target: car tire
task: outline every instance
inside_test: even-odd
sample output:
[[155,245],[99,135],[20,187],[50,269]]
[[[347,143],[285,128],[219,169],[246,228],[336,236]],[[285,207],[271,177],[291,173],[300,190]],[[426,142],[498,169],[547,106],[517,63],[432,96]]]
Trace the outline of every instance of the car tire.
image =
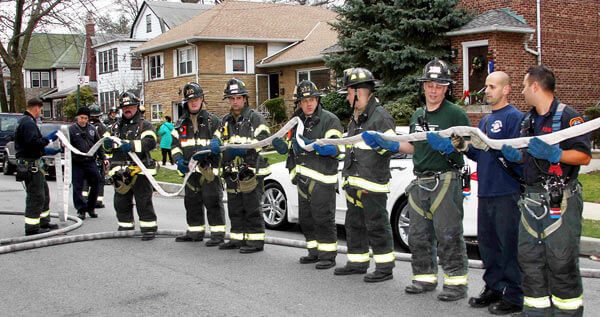
[[287,198],[280,184],[276,182],[267,182],[264,187],[264,192],[261,198],[261,210],[265,223],[266,228],[271,229],[285,229],[289,224],[287,217]]
[[8,158],[8,154],[5,154],[3,161],[3,174],[6,175],[12,175],[15,171],[16,170],[16,166],[13,165],[9,162]]
[[410,249],[408,241],[409,225],[409,215],[407,201],[405,198],[402,202],[397,203],[392,214],[391,220],[391,224],[393,235],[394,241],[403,249],[408,252],[410,252]]

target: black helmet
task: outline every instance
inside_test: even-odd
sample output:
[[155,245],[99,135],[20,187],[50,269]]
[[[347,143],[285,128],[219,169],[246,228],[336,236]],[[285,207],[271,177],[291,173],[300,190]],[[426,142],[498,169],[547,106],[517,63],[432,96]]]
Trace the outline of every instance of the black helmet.
[[294,102],[297,103],[301,101],[302,99],[312,97],[320,97],[322,96],[317,87],[312,81],[307,80],[303,80],[295,87],[293,96],[294,98]]
[[102,114],[101,107],[97,104],[93,104],[89,106],[90,114],[92,116],[101,116]]
[[225,99],[231,97],[235,95],[240,95],[248,97],[248,92],[245,84],[242,80],[235,78],[231,78],[227,83],[224,89],[224,95],[223,99]]
[[202,87],[197,83],[193,82],[189,82],[184,86],[183,91],[184,96],[183,101],[186,102],[190,100],[198,98],[202,98],[204,97],[204,93]]
[[136,106],[140,105],[140,101],[138,97],[134,94],[130,92],[124,92],[120,94],[119,99],[119,107],[122,108],[130,106]]
[[357,88],[369,88],[373,89],[376,85],[376,81],[372,73],[368,70],[364,68],[356,67],[358,68],[351,68],[344,70],[343,83],[343,88],[347,89],[348,87]]
[[435,59],[427,63],[423,71],[423,76],[418,79],[418,81],[423,82],[433,81],[439,85],[443,85],[445,86],[456,83],[452,79],[449,64],[441,60],[436,57]]
[[112,113],[118,113],[118,110],[114,105],[111,109],[110,107],[109,114]]

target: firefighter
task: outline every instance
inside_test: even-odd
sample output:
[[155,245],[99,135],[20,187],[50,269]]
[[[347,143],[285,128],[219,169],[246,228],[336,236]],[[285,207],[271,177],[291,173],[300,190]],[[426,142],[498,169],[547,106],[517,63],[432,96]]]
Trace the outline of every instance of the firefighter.
[[41,115],[43,107],[43,102],[37,98],[28,100],[24,116],[19,120],[15,133],[15,154],[17,161],[17,171],[16,180],[25,182],[26,196],[26,202],[24,219],[25,221],[25,235],[31,235],[43,233],[59,228],[57,224],[50,223],[49,196],[49,189],[45,177],[43,162],[40,158],[44,155],[54,155],[59,152],[52,148],[45,148],[51,142],[57,140],[57,131],[52,132],[46,136],[42,135],[36,123],[37,118]]
[[211,233],[211,239],[206,242],[206,246],[217,246],[224,241],[225,227],[222,186],[219,170],[220,155],[215,155],[211,153],[199,154],[194,153],[203,150],[208,150],[211,142],[220,143],[220,119],[215,115],[210,113],[205,109],[204,94],[202,87],[198,83],[190,82],[183,87],[183,95],[184,112],[171,132],[173,139],[171,153],[177,163],[178,172],[183,175],[189,172],[188,163],[192,158],[199,163],[186,183],[184,202],[188,227],[186,234],[176,237],[175,241],[179,242],[192,241],[203,241],[205,226],[204,206],[206,211]]
[[[391,175],[389,167],[391,152],[385,149],[375,149],[362,142],[346,146],[346,153],[342,175],[343,179],[343,187],[346,191],[347,207],[345,222],[348,249],[346,266],[335,268],[334,275],[365,274],[369,266],[370,259],[369,252],[369,245],[372,249],[376,270],[364,276],[364,282],[379,282],[392,279],[395,258],[393,248],[393,238],[386,205]],[[387,110],[382,107],[373,93],[375,89],[375,79],[369,70],[362,68],[352,68],[344,71],[343,84],[347,94],[347,99],[353,109],[353,113],[348,128],[348,137],[360,134],[365,131],[377,131],[394,136],[394,120]]]
[[[434,133],[427,133],[427,141],[406,142],[400,143],[386,140],[376,135],[368,139],[367,144],[379,145],[383,148],[413,154],[414,172],[417,178],[405,189],[409,196],[408,205],[410,219],[409,236],[409,243],[412,253],[412,262],[413,278],[412,283],[405,288],[406,293],[417,294],[434,290],[437,286],[437,264],[436,249],[445,273],[443,291],[438,295],[438,299],[444,301],[455,301],[467,296],[467,263],[466,248],[463,237],[463,211],[462,180],[469,176],[463,172],[464,161],[461,154],[456,153],[449,138],[443,138]],[[410,120],[410,132],[437,131],[456,126],[470,126],[470,121],[462,109],[445,99],[449,86],[453,82],[448,64],[436,58],[426,65],[422,77],[418,79],[423,85],[425,97],[425,105],[415,111]]]
[[128,230],[134,230],[133,205],[133,199],[135,199],[143,241],[154,239],[157,229],[157,220],[152,201],[153,188],[147,178],[129,155],[130,151],[136,154],[152,176],[157,174],[156,162],[150,157],[150,151],[156,147],[157,137],[153,125],[144,119],[139,110],[140,101],[136,95],[130,92],[125,92],[120,95],[119,106],[123,112],[122,116],[113,127],[111,134],[122,140],[121,146],[116,147],[113,139],[105,139],[103,143],[104,150],[114,155],[110,160],[110,167],[108,175],[113,178],[113,183],[115,187],[114,206],[116,211],[119,231]]
[[519,229],[518,261],[523,272],[524,312],[527,316],[583,316],[583,288],[579,268],[579,241],[581,236],[583,203],[582,186],[577,178],[581,165],[588,165],[591,159],[591,146],[588,134],[567,139],[556,145],[550,145],[536,137],[571,127],[584,122],[582,116],[572,108],[555,99],[555,77],[553,72],[544,65],[530,67],[524,77],[522,93],[527,103],[533,107],[521,120],[520,133],[522,137],[533,136],[525,152],[506,145],[502,149],[502,153],[508,161],[523,163],[523,172],[526,185],[519,204],[522,213]]
[[[90,112],[90,116],[89,123],[96,127],[97,133],[100,138],[110,136],[110,133],[107,128],[104,124],[100,119],[102,115],[100,106],[96,104],[89,105]],[[99,186],[97,201],[95,207],[96,208],[104,208],[104,186],[105,182],[106,168],[108,165],[108,160],[106,159],[106,155],[102,152],[104,157],[96,156],[96,164],[98,167],[101,178],[101,182]],[[86,198],[88,195],[88,187],[87,183],[84,183],[82,194]]]
[[[344,146],[324,145],[325,146],[314,145],[314,151],[308,152],[299,147],[297,141],[293,138],[286,165],[290,171],[290,176],[292,183],[298,185],[299,221],[307,243],[308,255],[300,258],[300,263],[304,264],[317,263],[315,267],[319,269],[327,269],[335,266],[335,260],[337,252],[337,233],[335,221],[335,199],[330,199],[335,196],[338,182],[337,175],[338,162],[344,158]],[[322,108],[321,101],[321,95],[314,83],[305,79],[297,85],[294,94],[294,101],[301,107],[293,114],[301,119],[304,124],[303,138],[308,145],[318,139],[329,138],[342,138],[343,129],[340,121],[334,114]],[[272,144],[281,155],[286,153],[285,143],[280,139],[275,139]],[[293,129],[291,135],[295,135],[297,129]]]
[[[240,253],[252,253],[262,251],[264,247],[265,233],[264,219],[260,210],[260,201],[263,190],[263,183],[264,177],[270,174],[267,160],[259,155],[260,148],[254,149],[228,148],[223,155],[222,161],[223,175],[227,186],[228,206],[228,212],[231,224],[230,235],[230,240],[219,245],[219,249],[240,249]],[[230,113],[224,116],[221,126],[221,137],[225,145],[238,144],[250,144],[269,137],[270,131],[263,116],[249,107],[248,100],[248,93],[245,83],[241,80],[233,78],[227,82],[224,91],[224,99],[228,99],[231,108]],[[215,155],[221,152],[219,144],[212,142],[211,150]]]
[[118,120],[117,116],[118,112],[118,110],[116,107],[112,107],[109,112],[108,119],[107,117],[104,121],[104,124],[108,127],[109,127],[115,124]]

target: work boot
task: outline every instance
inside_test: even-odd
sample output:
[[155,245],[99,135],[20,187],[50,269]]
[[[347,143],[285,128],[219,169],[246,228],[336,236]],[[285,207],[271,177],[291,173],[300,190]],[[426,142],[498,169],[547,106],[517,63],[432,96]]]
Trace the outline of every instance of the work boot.
[[385,272],[380,270],[376,270],[370,273],[369,273],[364,276],[364,281],[368,283],[372,283],[381,282],[388,280],[393,279],[393,274],[390,270],[390,272]]
[[499,302],[495,303],[488,307],[488,311],[492,314],[497,315],[505,315],[520,312],[522,311],[523,307],[522,305],[517,305],[509,302],[503,299],[502,298]]
[[56,224],[52,223],[48,223],[46,224],[42,224],[41,223],[40,228],[50,229],[48,230],[54,230],[59,229],[59,226]]
[[454,301],[459,300],[466,297],[467,295],[466,287],[444,287],[444,288],[441,293],[438,294],[437,298],[441,301]]
[[430,283],[418,281],[413,280],[411,284],[405,287],[405,292],[409,294],[419,294],[432,291],[436,289],[437,285],[437,283]]
[[328,269],[334,267],[335,267],[336,263],[335,260],[319,260],[315,267],[317,269]]
[[96,210],[89,210],[88,213],[91,218],[98,218],[98,214],[94,211]]
[[82,220],[84,220],[86,217],[86,213],[84,209],[81,209],[77,211],[77,217],[81,219]]
[[240,247],[240,253],[248,254],[249,253],[254,253],[258,252],[263,251],[264,247],[260,246],[251,246],[245,245]]
[[95,207],[95,208],[102,209],[100,208],[105,208],[105,204],[104,206],[103,202],[97,201]]
[[39,229],[30,231],[26,231],[25,234],[27,236],[39,234],[45,233],[50,231],[50,229],[45,228],[41,228]]
[[341,275],[339,276],[345,275],[360,274],[364,274],[367,272],[367,268],[361,268],[351,267],[347,265],[343,267],[339,267],[334,270],[334,275]]
[[126,231],[135,230],[135,228],[133,227],[121,227],[119,226],[117,231]]
[[238,249],[240,248],[240,243],[233,242],[230,240],[231,241],[221,243],[218,248],[221,250],[225,250]]
[[211,239],[206,242],[205,245],[205,246],[210,247],[218,246],[219,245],[224,242],[224,241],[222,237],[211,237]]
[[156,233],[155,231],[145,231],[147,232],[142,232],[142,236],[141,240],[143,241],[147,241],[155,239]]
[[306,256],[302,256],[299,260],[299,263],[304,264],[306,264],[317,263],[319,260],[317,255],[310,255],[310,254]]
[[176,237],[175,241],[178,242],[196,242],[203,241],[204,236],[204,232],[191,232],[187,231],[185,234],[180,236]]
[[494,303],[498,302],[501,298],[501,294],[493,290],[486,285],[478,297],[471,297],[468,302],[471,307],[477,308],[481,308],[486,307]]

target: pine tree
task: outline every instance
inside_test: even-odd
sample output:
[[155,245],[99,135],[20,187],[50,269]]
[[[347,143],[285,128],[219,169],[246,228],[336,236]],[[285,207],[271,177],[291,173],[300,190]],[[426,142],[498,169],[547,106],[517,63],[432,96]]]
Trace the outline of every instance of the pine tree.
[[419,86],[416,79],[421,76],[424,65],[435,57],[447,60],[450,52],[448,39],[443,34],[467,23],[473,17],[464,10],[456,9],[457,0],[347,0],[344,5],[335,9],[341,15],[332,26],[338,33],[338,44],[343,50],[342,54],[334,53],[326,56],[326,65],[340,75],[345,68],[361,66],[370,69],[378,79],[383,80],[383,86],[377,90],[377,95],[384,103],[393,101],[417,107]]

